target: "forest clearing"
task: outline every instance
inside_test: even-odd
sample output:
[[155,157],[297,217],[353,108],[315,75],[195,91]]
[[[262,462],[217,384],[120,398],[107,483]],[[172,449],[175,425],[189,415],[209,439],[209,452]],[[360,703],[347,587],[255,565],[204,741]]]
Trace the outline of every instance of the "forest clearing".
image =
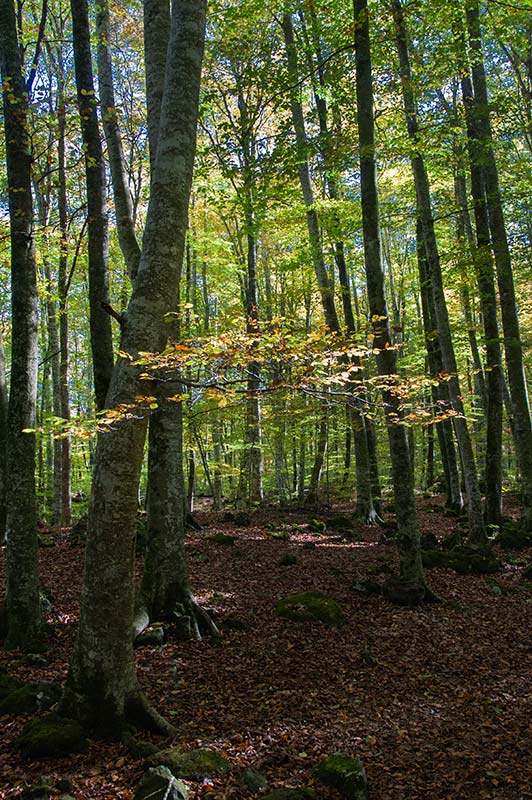
[[[531,666],[532,580],[521,575],[532,551],[501,551],[504,568],[494,576],[460,575],[449,570],[431,570],[431,582],[445,602],[414,609],[394,607],[381,598],[353,592],[352,583],[369,576],[380,581],[395,564],[393,546],[377,544],[383,532],[370,526],[358,526],[353,541],[328,526],[325,532],[313,533],[303,512],[282,513],[272,510],[253,513],[245,528],[223,521],[224,512],[197,514],[205,529],[192,532],[187,546],[192,582],[202,603],[213,609],[222,633],[221,641],[181,642],[169,623],[162,647],[140,646],[135,653],[141,684],[151,701],[177,726],[176,746],[213,749],[228,759],[229,771],[186,782],[192,798],[252,798],[244,782],[245,769],[255,768],[267,778],[268,792],[277,787],[313,787],[317,797],[331,799],[341,796],[318,781],[312,771],[330,753],[349,752],[364,760],[371,797],[381,800],[421,799],[444,800],[528,800],[531,796]],[[21,760],[10,747],[28,716],[2,717],[4,750],[0,760],[0,785],[6,798],[37,796],[22,793],[45,776],[53,790],[51,797],[60,796],[61,780],[71,783],[67,793],[80,800],[131,799],[146,766],[121,743],[90,741],[87,752],[60,759]],[[31,682],[64,680],[79,611],[81,545],[66,531],[46,532],[52,546],[41,548],[43,582],[52,597],[45,664],[31,667],[19,656],[1,656],[9,674]],[[283,620],[274,613],[277,600],[298,591],[321,591],[339,602],[345,620],[340,626]],[[421,531],[444,539],[456,530],[457,519],[444,515],[442,497],[422,502]],[[215,544],[209,538],[220,532],[235,539],[232,545]],[[338,509],[317,515],[323,521],[338,519]],[[150,737],[162,749],[169,743]],[[296,563],[283,565],[290,554]]]

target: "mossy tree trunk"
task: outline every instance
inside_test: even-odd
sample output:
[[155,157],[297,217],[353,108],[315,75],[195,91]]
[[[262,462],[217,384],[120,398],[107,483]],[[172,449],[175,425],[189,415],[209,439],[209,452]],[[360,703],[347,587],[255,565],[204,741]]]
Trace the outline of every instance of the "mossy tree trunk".
[[[75,716],[95,730],[119,730],[126,719],[160,729],[170,729],[147,704],[138,686],[133,655],[134,565],[138,486],[147,427],[149,410],[138,406],[132,415],[127,414],[98,438],[90,504],[80,622],[62,705],[63,713]],[[205,3],[197,0],[173,0],[172,19],[157,149],[139,269],[122,331],[121,350],[135,358],[139,351],[156,352],[164,349],[168,336],[167,314],[177,308],[180,264],[183,258],[195,150],[200,78],[205,28]],[[123,356],[114,367],[108,395],[108,407],[134,403],[136,396],[147,392],[146,381],[138,380],[142,369]]]
[[15,7],[12,0],[0,0],[0,48],[11,244],[11,302],[12,324],[11,375],[7,422],[7,462],[6,485],[7,517],[7,598],[8,632],[5,646],[31,649],[38,641],[41,631],[37,545],[35,481],[35,433],[37,378],[38,308],[36,265],[33,232],[33,207],[31,185],[31,156],[28,132],[28,97],[23,73]]
[[94,86],[87,0],[71,0],[71,7],[73,30],[73,45],[77,96],[84,149],[87,201],[88,257],[90,322],[90,334],[96,402],[96,406],[99,411],[104,408],[114,361],[111,319],[106,310],[109,304],[108,241],[107,197],[105,170],[97,112],[97,101]]
[[400,73],[407,132],[412,145],[411,163],[416,192],[417,213],[420,221],[423,241],[425,247],[427,272],[430,282],[443,365],[447,375],[447,385],[451,410],[456,415],[453,420],[462,464],[470,538],[482,546],[486,541],[482,502],[472,442],[464,411],[457,366],[442,278],[440,260],[433,219],[428,175],[423,155],[419,146],[420,133],[410,64],[407,35],[402,6],[399,0],[392,0],[392,8],[396,30],[396,43],[400,65]]
[[[359,140],[363,233],[367,292],[374,339],[378,372],[393,384],[397,374],[395,349],[391,346],[391,336],[385,292],[380,229],[378,196],[372,72],[368,9],[366,0],[354,0],[357,113]],[[397,398],[390,390],[383,390],[383,397],[389,442],[397,525],[397,536],[401,578],[425,584],[420,551],[420,538],[414,494],[414,477],[406,427],[400,423],[400,412]]]
[[526,378],[524,368],[523,351],[510,252],[499,183],[498,170],[494,152],[489,103],[482,45],[479,4],[477,0],[466,0],[466,21],[469,40],[473,94],[468,101],[471,105],[470,113],[475,122],[478,138],[478,158],[474,161],[481,170],[484,182],[486,203],[498,284],[505,353],[515,430],[515,446],[520,475],[523,509],[523,525],[532,530],[532,424]]

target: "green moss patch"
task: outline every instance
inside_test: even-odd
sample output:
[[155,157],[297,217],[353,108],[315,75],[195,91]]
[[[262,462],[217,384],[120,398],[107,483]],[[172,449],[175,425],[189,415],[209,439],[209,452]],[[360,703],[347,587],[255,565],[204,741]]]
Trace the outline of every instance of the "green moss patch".
[[504,550],[522,550],[528,547],[532,547],[532,533],[520,528],[514,524],[507,523],[495,538],[493,542]]
[[16,715],[46,710],[59,701],[62,691],[61,687],[57,684],[35,683],[19,687],[7,695],[0,703],[0,714],[12,714]]
[[460,574],[491,574],[497,572],[501,567],[501,563],[491,551],[472,547],[463,546],[447,551],[428,550],[422,552],[422,559],[424,567],[428,569],[439,567],[452,569]]
[[344,753],[336,753],[327,757],[315,768],[314,773],[322,783],[337,790],[346,800],[367,800],[368,794],[367,780],[364,767],[361,761]]
[[23,687],[22,682],[4,673],[0,673],[0,701],[4,700],[8,696],[15,691]]
[[15,741],[15,747],[24,756],[31,759],[49,757],[60,757],[73,753],[86,751],[87,743],[80,724],[74,720],[63,718],[55,714],[48,715],[31,720],[24,728],[19,736]]
[[289,788],[280,788],[262,796],[262,800],[318,800],[316,793],[312,789],[308,788],[295,789]]
[[215,751],[206,749],[184,750],[180,748],[168,748],[150,757],[148,764],[155,766],[161,765],[168,768],[175,777],[187,780],[200,780],[204,778],[213,776],[219,772],[225,772],[229,770],[229,764],[226,758]]
[[343,621],[343,613],[338,603],[333,599],[319,592],[313,592],[309,591],[291,595],[278,601],[276,607],[276,613],[283,618],[295,621],[319,621],[332,626],[341,624]]
[[187,800],[188,796],[188,790],[182,782],[176,779],[168,769],[164,767],[149,768],[144,775],[134,796],[134,800]]

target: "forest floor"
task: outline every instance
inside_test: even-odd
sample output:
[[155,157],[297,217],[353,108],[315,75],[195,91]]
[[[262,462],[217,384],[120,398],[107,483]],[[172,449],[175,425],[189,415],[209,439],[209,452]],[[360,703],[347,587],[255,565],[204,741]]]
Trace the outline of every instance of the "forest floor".
[[[253,794],[241,784],[242,771],[251,765],[265,772],[271,788],[314,786],[318,799],[340,797],[334,791],[317,786],[311,769],[326,755],[342,750],[364,760],[372,800],[525,800],[532,798],[532,586],[523,582],[521,566],[531,559],[532,551],[504,553],[504,569],[495,576],[460,575],[442,568],[428,572],[430,585],[444,598],[444,603],[411,609],[394,607],[378,596],[363,596],[350,589],[353,580],[388,569],[395,561],[395,548],[379,543],[382,529],[359,526],[360,541],[346,541],[330,529],[315,535],[303,524],[313,517],[325,520],[333,511],[283,512],[272,509],[252,512],[250,524],[239,528],[215,512],[198,512],[204,530],[191,532],[187,544],[192,584],[199,602],[215,610],[224,635],[220,641],[178,642],[169,626],[163,646],[136,649],[139,679],[151,702],[178,727],[177,745],[214,748],[228,757],[232,769],[220,778],[189,784],[191,800],[251,800]],[[0,798],[16,798],[40,776],[71,781],[70,795],[79,800],[131,800],[145,768],[141,761],[133,759],[122,743],[91,741],[88,752],[61,760],[22,761],[11,746],[29,716],[1,717]],[[48,532],[54,546],[40,549],[42,579],[54,598],[46,666],[26,665],[19,654],[0,651],[0,663],[12,674],[25,680],[62,682],[65,678],[77,621],[83,550],[64,529]],[[322,591],[339,601],[347,622],[337,628],[316,622],[297,623],[279,618],[275,612],[276,601],[290,593],[307,590]],[[454,531],[459,521],[445,514],[440,497],[421,503],[421,529],[443,538]],[[236,537],[233,546],[216,545],[207,538],[219,530]],[[296,563],[285,567],[279,562],[288,554],[296,556]],[[5,579],[5,554],[0,561],[0,580]],[[283,531],[290,533],[287,539],[274,536]]]

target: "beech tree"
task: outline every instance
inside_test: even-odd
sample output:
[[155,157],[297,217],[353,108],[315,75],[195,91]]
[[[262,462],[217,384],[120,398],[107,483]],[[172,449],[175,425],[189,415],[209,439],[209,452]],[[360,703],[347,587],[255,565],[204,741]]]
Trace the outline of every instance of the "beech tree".
[[38,309],[37,278],[34,239],[34,220],[31,181],[31,152],[28,128],[28,87],[25,82],[15,5],[11,0],[2,0],[0,4],[0,50],[2,78],[10,227],[12,341],[10,386],[7,416],[5,495],[7,510],[7,616],[8,628],[6,646],[28,649],[37,646],[41,631],[41,622],[37,552],[37,518],[35,488],[35,426],[37,382]]
[[168,336],[168,317],[177,307],[180,267],[183,257],[196,139],[200,79],[205,27],[206,3],[195,0],[173,0],[171,23],[158,137],[146,224],[138,273],[125,317],[120,348],[122,353],[113,370],[107,403],[109,407],[125,406],[125,415],[108,432],[99,434],[90,503],[80,623],[62,704],[63,712],[81,719],[86,725],[100,730],[120,728],[126,719],[167,731],[169,727],[147,703],[137,683],[133,655],[134,559],[138,485],[150,408],[136,409],[134,414],[126,413],[140,391],[146,393],[145,383],[138,380],[143,368],[134,364],[139,351],[154,352],[164,349]]

